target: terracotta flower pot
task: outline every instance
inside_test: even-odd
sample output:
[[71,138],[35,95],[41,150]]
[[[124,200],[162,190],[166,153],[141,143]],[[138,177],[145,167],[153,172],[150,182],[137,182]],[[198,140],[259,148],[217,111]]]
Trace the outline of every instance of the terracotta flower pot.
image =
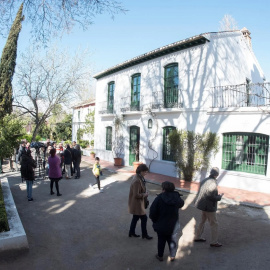
[[133,166],[134,172],[136,172],[136,168],[137,169],[139,165],[144,164],[142,162],[136,161],[134,163],[133,161]]
[[114,158],[114,166],[122,166],[122,158]]
[[94,159],[95,157],[95,153],[90,153],[90,157]]

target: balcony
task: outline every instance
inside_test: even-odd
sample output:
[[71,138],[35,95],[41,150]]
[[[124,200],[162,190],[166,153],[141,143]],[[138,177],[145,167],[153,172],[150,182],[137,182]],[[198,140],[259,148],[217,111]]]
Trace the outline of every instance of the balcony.
[[152,101],[152,109],[174,108],[183,108],[183,103],[182,98],[181,89],[175,88],[170,88],[172,89],[167,89],[167,91],[166,92],[162,91],[153,92]]
[[100,111],[99,109],[99,114],[114,114],[114,103],[112,98],[111,100],[107,101],[100,102],[99,105]]
[[257,83],[255,84],[246,84],[234,85],[224,86],[212,87],[213,91],[212,108],[217,108],[240,107],[249,107],[270,106],[270,83]]
[[121,111],[122,113],[136,111],[143,111],[143,100],[144,102],[143,96],[140,96],[140,100],[137,100],[131,101],[131,96],[129,96],[121,98]]

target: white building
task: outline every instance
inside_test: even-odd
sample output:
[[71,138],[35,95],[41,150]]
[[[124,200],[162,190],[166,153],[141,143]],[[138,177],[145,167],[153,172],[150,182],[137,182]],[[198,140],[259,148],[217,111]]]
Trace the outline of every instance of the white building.
[[[87,115],[95,110],[95,100],[92,99],[87,101],[81,102],[78,104],[72,107],[73,111],[72,122],[72,141],[78,141],[77,137],[77,133],[78,129],[83,129],[85,126],[85,120]],[[84,133],[82,139],[84,140],[88,140],[90,143],[94,138],[94,136],[86,133],[85,135]]]
[[[270,136],[269,84],[265,82],[265,78],[258,62],[252,50],[250,34],[246,27],[240,31],[230,31],[201,34],[157,49],[110,68],[93,76],[97,79],[96,88],[95,143],[96,154],[102,159],[113,162],[112,145],[114,138],[114,127],[113,122],[116,115],[123,117],[124,150],[122,156],[125,165],[131,165],[134,158],[134,152],[131,146],[135,143],[139,144],[140,160],[150,166],[150,171],[171,176],[178,176],[168,142],[168,134],[173,129],[191,130],[202,133],[209,131],[217,133],[220,139],[220,151],[211,161],[211,166],[221,167],[220,185],[254,191],[270,193],[269,134]],[[195,181],[206,175],[197,174]]]

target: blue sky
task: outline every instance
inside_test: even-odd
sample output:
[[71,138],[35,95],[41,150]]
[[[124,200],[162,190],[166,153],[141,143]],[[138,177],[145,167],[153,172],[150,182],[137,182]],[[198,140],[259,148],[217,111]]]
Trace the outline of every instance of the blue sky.
[[[128,10],[126,14],[118,14],[113,21],[108,14],[101,15],[97,15],[95,19],[95,23],[85,32],[76,27],[70,34],[63,37],[59,44],[61,46],[76,50],[79,47],[83,49],[88,48],[93,53],[89,61],[94,67],[94,73],[96,73],[139,55],[160,47],[201,33],[218,31],[220,21],[226,13],[230,15],[237,21],[239,29],[244,27],[248,28],[251,33],[253,50],[264,72],[267,81],[270,81],[270,23],[269,18],[270,0],[245,0],[224,1],[216,0],[191,0],[187,1],[181,0],[123,0],[123,5]],[[24,24],[19,40],[19,50],[21,51],[29,44],[28,35],[28,30]],[[2,51],[5,41],[2,37],[0,41],[0,48]]]

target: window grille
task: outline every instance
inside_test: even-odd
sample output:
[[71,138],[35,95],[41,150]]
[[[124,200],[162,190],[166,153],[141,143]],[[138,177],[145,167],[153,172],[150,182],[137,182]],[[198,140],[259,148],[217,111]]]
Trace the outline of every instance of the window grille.
[[173,151],[172,152],[171,146],[169,140],[169,136],[170,132],[176,129],[175,127],[171,126],[167,127],[164,127],[163,130],[163,148],[162,159],[164,160],[171,161],[175,161]]
[[268,150],[269,140],[269,136],[261,134],[253,133],[224,133],[223,136],[223,149],[222,168],[228,170],[238,171],[257,174],[266,175],[267,167]]
[[165,74],[164,79],[165,77],[164,86],[164,107],[167,108],[171,108],[178,107],[178,86],[179,82],[178,69],[178,65],[177,63],[175,64],[171,64],[165,67]]
[[114,82],[110,82],[108,85],[108,90],[107,105],[107,112],[109,113],[113,113],[114,105],[114,96],[115,84]]
[[112,127],[106,127],[106,150],[110,150],[111,152],[112,148]]
[[132,76],[131,89],[131,105],[130,107],[131,111],[138,111],[140,107],[140,92],[141,76],[140,74],[136,74]]

